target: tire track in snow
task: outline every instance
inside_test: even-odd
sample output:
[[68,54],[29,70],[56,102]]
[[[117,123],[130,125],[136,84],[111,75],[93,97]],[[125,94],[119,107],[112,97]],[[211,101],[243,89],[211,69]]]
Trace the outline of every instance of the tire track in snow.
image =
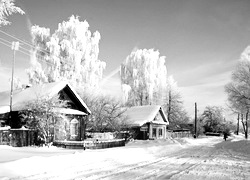
[[227,180],[230,179],[245,180],[250,179],[250,164],[248,160],[243,157],[238,156],[236,157],[234,152],[224,148],[223,143],[222,146],[218,148],[218,146],[212,149],[211,157],[209,160],[202,162],[198,165],[194,166],[191,170],[192,171],[185,172],[185,171],[172,177],[171,179],[185,180],[192,179],[200,179],[204,180],[209,179]]
[[[139,164],[132,165],[126,166],[127,167],[123,166],[118,167],[114,170],[110,171],[106,171],[98,173],[98,175],[94,175],[88,179],[123,179],[123,176],[126,176],[126,180],[131,178],[136,179],[146,179],[150,178],[151,175],[153,175],[159,171],[158,168],[152,168],[152,166],[157,166],[160,162],[161,164],[161,169],[164,164],[167,168],[170,164],[172,167],[176,167],[176,163],[169,164],[169,162],[177,162],[178,167],[174,168],[168,168],[170,172],[169,174],[173,174],[178,173],[194,165],[195,161],[193,164],[188,163],[189,159],[185,158],[183,160],[183,157],[189,156],[189,153],[188,156],[186,151],[187,150],[181,150],[177,152],[176,152],[164,157],[158,158],[154,160],[143,162]],[[82,178],[89,178],[85,176],[81,176],[81,175],[75,179]],[[143,171],[144,173],[145,174],[141,174],[135,171]],[[176,171],[176,168],[178,168],[181,170]],[[149,170],[145,173],[147,168],[149,168]],[[139,176],[135,174],[140,174]],[[200,148],[202,147],[197,147]]]
[[[177,155],[179,153],[172,153],[171,155],[167,157],[163,157],[157,158],[153,160],[148,161],[146,160],[139,163],[133,164],[124,165],[124,164],[118,162],[114,163],[114,159],[113,162],[110,161],[106,163],[109,163],[115,168],[107,170],[107,166],[102,168],[102,171],[97,172],[99,173],[94,174],[83,172],[78,174],[74,179],[82,179],[80,178],[89,179],[104,179],[108,177],[117,176],[115,175],[123,174],[127,172],[132,170],[137,169],[143,168],[143,167],[152,165],[161,161],[164,161],[165,159],[174,158],[172,157],[179,158],[177,157],[182,155],[181,154]],[[185,154],[185,152],[181,153],[184,154]]]

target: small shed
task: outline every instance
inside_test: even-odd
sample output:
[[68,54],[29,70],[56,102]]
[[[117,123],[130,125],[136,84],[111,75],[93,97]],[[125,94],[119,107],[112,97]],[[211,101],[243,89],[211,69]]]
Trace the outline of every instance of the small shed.
[[163,139],[167,137],[167,125],[169,125],[167,118],[160,105],[148,105],[146,106],[135,106],[128,109],[125,113],[128,125],[130,128],[130,130],[134,131],[134,138],[136,139],[140,139],[144,140],[149,139]]

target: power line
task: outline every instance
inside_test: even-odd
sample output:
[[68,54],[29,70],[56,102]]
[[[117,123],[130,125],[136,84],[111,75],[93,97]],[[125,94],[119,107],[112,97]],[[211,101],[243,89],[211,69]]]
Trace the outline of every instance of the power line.
[[[4,39],[0,38],[0,43],[1,43],[11,48],[11,43],[13,43],[9,41]],[[28,51],[28,53],[24,51],[19,49],[18,51],[19,51],[24,54],[29,56],[33,56],[30,54],[30,50],[27,49],[23,47],[20,47],[23,49],[27,51]],[[40,61],[44,62],[53,66],[55,64],[46,61],[42,59],[43,57],[39,55],[37,55],[35,56],[42,58],[37,60]],[[6,41],[8,43],[5,43]],[[5,42],[3,42],[4,40]]]
[[27,43],[27,42],[15,37],[15,36],[12,35],[8,33],[1,30],[0,31],[1,32],[6,35],[19,41],[22,42],[27,45],[31,47],[33,47],[33,45],[31,43]]
[[[11,48],[12,46],[11,45],[12,43],[6,40],[4,40],[4,39],[0,38],[0,43],[1,43]],[[21,50],[19,49],[18,51],[22,52],[22,53],[27,55],[30,56],[30,54],[24,51]],[[24,48],[23,48],[24,50],[29,51],[30,51]],[[5,42],[2,42],[5,41]],[[7,43],[4,43],[7,42]],[[1,40],[2,40],[2,41]],[[7,44],[8,43],[8,44]]]
[[[37,48],[35,46],[30,43],[29,43],[18,38],[8,33],[1,30],[0,31],[0,32],[6,35],[19,41],[33,48]],[[37,51],[40,51],[46,54],[47,52],[48,54],[48,51],[44,49],[42,49]]]
[[[29,43],[18,38],[4,31],[0,30],[0,32],[6,35],[19,41],[31,47],[36,49],[36,52],[37,51],[43,52],[43,53],[47,54],[48,52],[47,50],[40,48],[42,49],[37,49],[36,48],[35,46],[30,43]],[[48,64],[53,65],[55,64],[48,62],[44,60],[41,60],[44,58],[41,56],[36,54],[36,56],[42,58],[37,60],[42,61]],[[23,47],[20,47],[23,49],[27,51],[31,51]],[[29,54],[22,52],[27,55]],[[9,42],[9,41],[7,42],[11,43],[13,42]],[[23,51],[18,50],[21,52]],[[6,41],[8,40],[4,40]],[[30,57],[30,54],[29,55]]]
[[1,43],[11,48],[11,45],[10,44],[6,44],[5,42],[0,41],[0,43]]
[[[8,43],[2,42],[0,39],[0,43],[7,46],[11,48],[11,44],[6,44]],[[18,51],[19,51],[24,54],[29,56],[31,55],[26,52],[19,49]]]
[[[13,43],[5,39],[0,37],[0,41],[1,40],[10,44],[11,44]],[[25,48],[21,46],[23,44],[19,44],[21,45],[19,47],[29,52],[30,50]]]

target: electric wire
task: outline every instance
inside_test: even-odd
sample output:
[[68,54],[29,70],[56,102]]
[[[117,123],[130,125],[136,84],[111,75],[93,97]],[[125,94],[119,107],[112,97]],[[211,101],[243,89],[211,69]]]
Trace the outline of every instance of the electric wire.
[[[11,48],[12,46],[12,42],[9,41],[0,37],[0,40],[4,41],[11,44]],[[23,47],[22,48],[22,44],[19,44],[19,47],[26,51],[30,52],[31,51],[27,49]]]
[[[33,48],[37,48],[35,46],[30,43],[29,43],[18,38],[4,31],[0,30],[0,32],[10,37],[23,43]],[[38,50],[46,54],[47,53],[49,52],[44,49],[40,49],[42,50]]]
[[[7,46],[11,48],[13,46],[10,44],[6,44],[8,43],[2,42],[0,39],[0,43]],[[28,54],[28,53],[24,51],[19,49],[18,51],[19,51],[24,54],[30,56],[30,54]]]
[[[0,32],[10,37],[23,43],[24,44],[25,44],[35,49],[37,50],[35,51],[39,51],[44,53],[47,54],[48,52],[47,50],[43,49],[39,48],[41,49],[36,49],[36,47],[30,43],[29,43],[18,38],[4,31],[0,30]],[[41,58],[37,60],[42,61],[53,66],[54,66],[54,64],[50,62],[45,61],[42,56],[36,54],[37,57],[39,57]],[[22,48],[24,49],[30,53],[30,50],[28,50],[23,47]],[[11,42],[10,42],[11,44],[13,43]],[[26,55],[28,55],[27,52]]]
[[[22,48],[18,50],[19,51],[24,54],[28,56],[32,56],[32,55],[29,49],[27,49],[21,46],[18,47]],[[2,38],[0,38],[0,43],[2,43],[2,44],[7,46],[11,48],[12,48],[12,42],[9,41]],[[38,57],[39,57],[41,58],[37,60],[40,61],[42,61],[43,62],[51,65],[54,66],[54,64],[46,61],[42,59],[44,58],[43,57],[39,55],[35,55]],[[29,52],[27,52],[23,51],[26,50],[27,51]],[[25,49],[23,50],[21,50],[21,49]]]

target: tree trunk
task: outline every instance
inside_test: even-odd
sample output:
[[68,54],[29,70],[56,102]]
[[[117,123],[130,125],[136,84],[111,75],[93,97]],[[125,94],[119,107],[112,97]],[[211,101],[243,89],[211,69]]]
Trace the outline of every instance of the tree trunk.
[[248,122],[246,120],[245,127],[246,127],[245,130],[246,128],[245,134],[245,138],[248,139]]
[[197,138],[197,103],[195,103],[195,125],[194,134],[194,138]]
[[245,139],[248,139],[248,122],[247,124],[248,119],[248,115],[249,111],[247,111],[246,116],[245,129]]
[[245,126],[243,116],[243,114],[241,114],[241,120],[243,128],[244,134],[245,132]]
[[56,121],[55,117],[52,116],[53,130],[53,141],[52,139],[53,143],[56,139],[55,138],[55,133],[56,125]]
[[47,139],[46,144],[50,143],[51,142],[50,135],[50,124],[49,120],[50,122],[48,112],[46,112],[46,117],[47,131]]
[[47,139],[47,135],[46,128],[47,127],[43,128],[42,132],[43,131],[42,137],[43,135],[45,145],[46,145]]
[[240,114],[238,112],[237,125],[236,133],[238,136],[239,132],[239,124]]
[[171,108],[171,99],[172,101],[171,96],[171,90],[169,90],[169,96],[168,109],[168,114],[167,112],[168,118],[167,116],[168,122],[170,122],[170,118]]

